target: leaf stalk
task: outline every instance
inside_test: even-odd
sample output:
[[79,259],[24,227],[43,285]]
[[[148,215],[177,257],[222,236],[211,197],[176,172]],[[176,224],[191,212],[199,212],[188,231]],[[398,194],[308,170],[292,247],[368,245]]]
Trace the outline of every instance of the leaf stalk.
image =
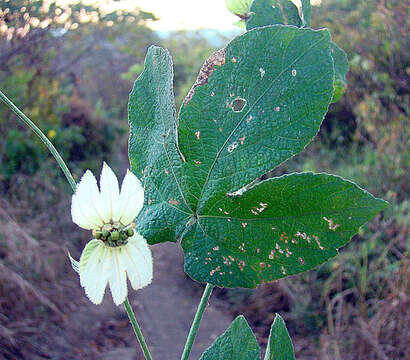
[[214,287],[215,286],[208,283],[205,288],[192,324],[190,329],[181,359],[182,360],[188,360],[191,351],[199,326],[203,314]]

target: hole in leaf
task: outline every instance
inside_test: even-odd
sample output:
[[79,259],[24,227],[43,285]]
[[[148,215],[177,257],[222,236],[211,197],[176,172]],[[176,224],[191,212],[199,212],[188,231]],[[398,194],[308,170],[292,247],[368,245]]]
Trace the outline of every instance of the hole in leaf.
[[234,112],[241,112],[247,103],[245,99],[241,98],[235,98],[237,99],[233,100],[231,107]]

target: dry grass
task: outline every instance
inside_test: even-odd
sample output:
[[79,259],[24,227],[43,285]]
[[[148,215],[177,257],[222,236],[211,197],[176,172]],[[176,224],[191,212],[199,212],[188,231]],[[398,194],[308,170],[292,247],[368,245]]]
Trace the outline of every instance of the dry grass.
[[67,268],[64,249],[65,243],[60,236],[68,231],[55,231],[67,218],[59,209],[66,200],[63,193],[52,186],[47,187],[38,182],[20,176],[15,179],[7,194],[0,197],[0,355],[6,359],[29,358],[34,354],[41,356],[46,356],[42,349],[41,340],[37,344],[33,339],[40,339],[48,336],[44,323],[64,322],[64,311],[68,300],[63,295],[64,281],[61,276]]

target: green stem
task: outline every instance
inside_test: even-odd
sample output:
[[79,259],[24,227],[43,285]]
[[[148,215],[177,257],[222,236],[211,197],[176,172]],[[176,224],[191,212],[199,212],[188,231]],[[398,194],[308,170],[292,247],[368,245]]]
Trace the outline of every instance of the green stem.
[[52,154],[66,177],[74,192],[76,188],[76,183],[69,170],[67,166],[54,146],[38,127],[20,110],[17,107],[12,101],[8,99],[6,95],[0,90],[0,99],[17,115],[19,119],[33,131],[41,140]]
[[208,283],[206,286],[199,304],[192,324],[190,329],[181,359],[182,360],[187,360],[188,358],[193,344],[197,333],[202,316],[210,296],[214,287],[215,286]]
[[135,334],[139,342],[145,356],[146,360],[152,360],[152,357],[149,350],[141,330],[138,324],[133,311],[129,302],[128,298],[127,297],[124,303],[124,306],[127,312],[128,316],[133,328]]

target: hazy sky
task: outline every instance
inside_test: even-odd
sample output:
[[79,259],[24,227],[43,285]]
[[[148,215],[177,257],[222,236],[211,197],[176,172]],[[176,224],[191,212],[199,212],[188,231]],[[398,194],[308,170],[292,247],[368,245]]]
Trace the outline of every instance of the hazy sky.
[[120,0],[122,1],[102,0],[103,6],[107,6],[111,9],[124,8],[130,9],[135,6],[140,8],[145,11],[154,13],[160,20],[154,22],[150,24],[153,29],[163,31],[182,29],[208,29],[229,30],[238,29],[232,24],[238,19],[226,9],[225,0]]

